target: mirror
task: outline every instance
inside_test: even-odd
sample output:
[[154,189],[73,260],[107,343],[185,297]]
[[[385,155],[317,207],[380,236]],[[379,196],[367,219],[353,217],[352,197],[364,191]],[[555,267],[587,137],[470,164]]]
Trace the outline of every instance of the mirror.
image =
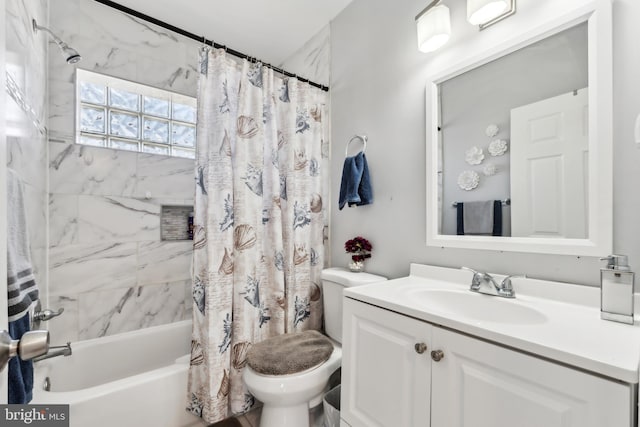
[[553,27],[530,33],[485,55],[444,71],[429,80],[427,87],[427,201],[427,244],[437,246],[599,256],[611,253],[611,51],[610,6],[598,1],[590,11],[582,10],[570,13],[555,22]]

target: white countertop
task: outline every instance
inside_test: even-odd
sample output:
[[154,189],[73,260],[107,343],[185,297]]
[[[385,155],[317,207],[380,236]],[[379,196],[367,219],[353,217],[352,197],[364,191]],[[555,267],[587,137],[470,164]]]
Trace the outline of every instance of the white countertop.
[[[544,322],[525,324],[495,320],[480,321],[461,314],[454,316],[447,310],[441,310],[414,297],[416,290],[430,289],[443,290],[468,290],[472,274],[462,270],[412,264],[410,276],[378,283],[345,289],[344,296],[374,305],[510,347],[628,383],[638,383],[640,356],[640,320],[637,315],[635,325],[628,325],[600,319],[600,289],[591,287],[530,279],[512,279],[517,298],[507,301],[511,304],[525,305],[542,313],[547,317]],[[500,297],[482,295],[483,299]],[[498,280],[502,276],[494,275]]]

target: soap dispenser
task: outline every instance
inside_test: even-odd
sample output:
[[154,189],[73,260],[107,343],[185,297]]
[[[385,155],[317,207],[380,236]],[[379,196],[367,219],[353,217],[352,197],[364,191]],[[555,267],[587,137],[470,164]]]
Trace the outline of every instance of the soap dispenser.
[[607,260],[607,267],[601,269],[601,318],[613,321],[630,324],[634,324],[634,273],[630,271],[628,263],[628,257],[624,255],[611,255],[600,260]]

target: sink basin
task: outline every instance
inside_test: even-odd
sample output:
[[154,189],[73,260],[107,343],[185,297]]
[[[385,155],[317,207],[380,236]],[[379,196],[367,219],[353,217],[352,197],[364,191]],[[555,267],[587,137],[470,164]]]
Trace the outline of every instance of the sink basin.
[[459,318],[464,317],[483,322],[518,324],[524,325],[545,323],[548,319],[543,313],[535,309],[519,303],[517,299],[510,299],[482,294],[469,291],[434,289],[420,289],[410,291],[412,300],[435,312],[442,312]]

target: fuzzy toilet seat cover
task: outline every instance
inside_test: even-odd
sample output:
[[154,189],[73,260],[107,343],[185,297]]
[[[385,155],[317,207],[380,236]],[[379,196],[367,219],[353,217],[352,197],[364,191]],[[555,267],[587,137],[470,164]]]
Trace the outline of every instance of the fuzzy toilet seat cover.
[[286,375],[298,373],[312,368],[328,360],[333,350],[332,342],[326,336],[315,330],[279,335],[253,345],[248,352],[246,362],[255,372],[265,375]]

